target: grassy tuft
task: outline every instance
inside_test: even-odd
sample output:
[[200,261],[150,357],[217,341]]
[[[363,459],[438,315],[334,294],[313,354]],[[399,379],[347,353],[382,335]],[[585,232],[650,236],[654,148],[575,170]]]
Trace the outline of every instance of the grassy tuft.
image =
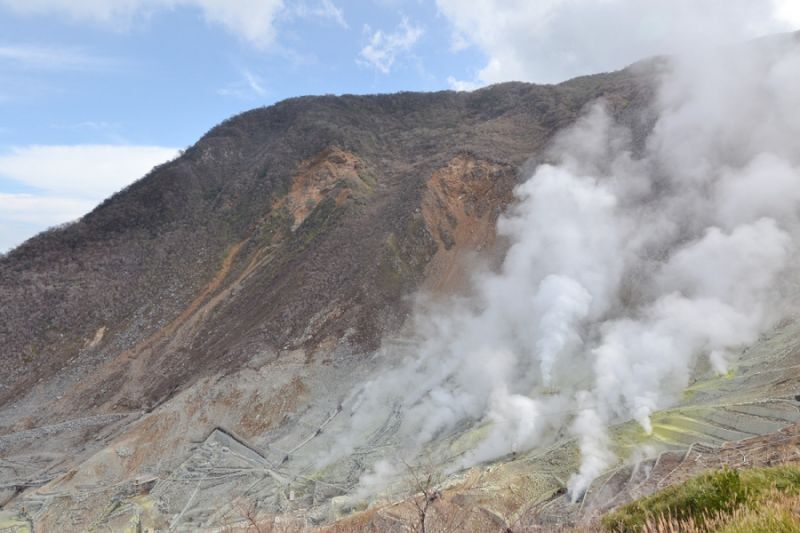
[[[671,527],[681,525],[676,531],[720,531],[722,526],[732,533],[740,531],[783,531],[783,529],[760,529],[756,527],[761,520],[765,524],[786,522],[787,516],[797,521],[798,515],[791,516],[770,506],[775,500],[775,494],[796,498],[800,493],[800,468],[792,464],[769,468],[757,468],[739,471],[726,468],[701,475],[624,506],[602,518],[606,531],[626,532],[672,531]],[[743,530],[736,525],[740,523],[745,524]],[[790,514],[795,512],[790,508]]]

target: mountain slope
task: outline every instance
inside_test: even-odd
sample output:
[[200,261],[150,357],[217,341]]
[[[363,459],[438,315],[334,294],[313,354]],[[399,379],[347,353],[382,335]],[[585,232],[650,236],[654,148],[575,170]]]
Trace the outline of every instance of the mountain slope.
[[[15,464],[0,466],[0,490],[9,496],[52,479],[58,484],[92,470],[83,461],[102,462],[109,442],[150,437],[160,423],[146,414],[163,410],[186,419],[183,426],[161,428],[158,439],[171,444],[146,452],[136,443],[137,462],[91,482],[116,484],[151,471],[155,464],[179,462],[188,445],[187,436],[197,438],[226,423],[246,438],[256,438],[312,405],[331,401],[324,389],[341,362],[358,362],[402,325],[411,303],[405,298],[420,287],[444,294],[463,286],[469,254],[495,246],[494,227],[526,162],[542,150],[555,131],[571,123],[588,103],[604,97],[621,121],[643,129],[642,114],[652,94],[653,67],[641,66],[616,73],[582,78],[556,86],[508,83],[469,93],[400,94],[381,96],[303,97],[245,113],[216,127],[176,160],[161,165],[75,223],[43,233],[0,259],[0,451]],[[262,378],[272,397],[253,405]],[[323,368],[316,384],[312,369],[312,364]],[[270,372],[269,368],[288,365],[290,372]],[[257,404],[265,418],[252,412]]]
[[[189,375],[181,367],[191,360],[191,375],[241,363],[243,345],[219,337],[232,334],[230,320],[237,323],[236,337],[250,337],[274,349],[336,336],[354,327],[353,341],[357,347],[375,347],[383,321],[398,323],[383,312],[402,316],[395,305],[421,281],[428,260],[443,244],[437,228],[417,227],[426,181],[462,154],[476,164],[493,166],[490,172],[511,173],[541,148],[553,132],[572,121],[587,102],[605,94],[622,112],[647,98],[647,87],[640,76],[625,72],[546,87],[511,83],[472,93],[401,94],[388,96],[299,98],[241,115],[215,128],[180,158],[163,166],[108,200],[77,223],[39,235],[4,257],[0,266],[0,290],[3,297],[1,342],[4,347],[1,403],[17,402],[33,384],[79,365],[83,374],[127,351],[171,352],[153,356],[167,366],[157,380],[177,375],[175,382],[152,384],[141,398],[128,398],[137,408],[162,399]],[[161,347],[162,337],[173,336],[201,306],[208,312],[209,299],[246,272],[255,290],[241,292],[234,304],[214,303],[215,325],[172,348]],[[500,210],[516,177],[508,176],[495,182],[491,210]],[[349,310],[333,324],[326,319],[307,333],[309,318],[328,313],[337,305]],[[394,275],[382,280],[381,264],[399,259],[409,264]],[[100,394],[79,404],[108,404],[111,398]],[[385,244],[391,234],[398,240],[398,251]]]
[[[226,120],[175,160],[162,165],[73,224],[38,235],[0,260],[0,527],[45,530],[192,530],[248,527],[248,519],[278,516],[288,529],[331,526],[335,530],[405,530],[419,520],[420,502],[430,511],[429,526],[442,529],[515,530],[580,522],[707,466],[727,463],[746,450],[797,440],[798,406],[796,269],[764,266],[785,259],[791,232],[766,242],[779,225],[748,219],[769,214],[793,228],[794,187],[784,187],[797,151],[784,142],[791,120],[762,121],[794,94],[782,83],[793,69],[797,40],[786,36],[743,47],[737,67],[753,67],[745,95],[771,89],[777,96],[762,106],[725,94],[728,59],[681,78],[673,60],[649,60],[618,72],[580,78],[551,87],[509,82],[473,92],[296,98]],[[556,366],[533,359],[543,337],[562,346]],[[631,337],[620,345],[596,343],[611,330]],[[588,464],[591,469],[578,489],[568,480]],[[592,298],[608,300],[597,317],[588,315]],[[514,378],[497,383],[508,358]],[[735,361],[724,376],[709,366]],[[762,157],[762,145],[784,159]],[[725,110],[704,97],[742,108]],[[493,300],[474,299],[481,290],[493,293]],[[425,337],[439,326],[447,335]]]

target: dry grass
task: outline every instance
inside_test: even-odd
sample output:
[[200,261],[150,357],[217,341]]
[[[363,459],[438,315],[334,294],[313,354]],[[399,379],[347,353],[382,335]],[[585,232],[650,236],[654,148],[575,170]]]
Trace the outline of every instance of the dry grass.
[[642,531],[646,533],[702,533],[709,532],[732,533],[785,533],[800,531],[800,495],[786,493],[773,488],[758,506],[752,507],[738,507],[729,512],[719,511],[711,515],[705,515],[702,521],[698,521],[692,518],[682,520],[667,516],[662,516],[648,519]]
[[603,525],[607,531],[652,533],[724,531],[733,533],[756,531],[800,531],[800,468],[796,465],[785,465],[776,467],[739,470],[725,469],[706,473],[637,501],[630,503],[603,517]]

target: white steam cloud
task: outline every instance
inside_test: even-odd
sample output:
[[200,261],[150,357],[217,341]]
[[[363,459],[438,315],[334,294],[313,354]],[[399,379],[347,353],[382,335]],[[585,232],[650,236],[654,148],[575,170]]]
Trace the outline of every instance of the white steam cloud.
[[[512,243],[499,271],[476,276],[473,297],[452,302],[444,312],[419,314],[414,322],[421,341],[404,363],[367,384],[351,413],[354,439],[384,422],[391,411],[401,422],[397,433],[405,450],[418,450],[430,441],[472,425],[489,424],[488,434],[457,466],[463,466],[546,443],[565,433],[576,438],[582,457],[580,468],[569,481],[570,493],[576,496],[615,461],[606,428],[616,422],[633,418],[649,433],[651,413],[676,401],[701,362],[722,373],[736,353],[787,314],[787,269],[796,259],[800,220],[800,46],[792,36],[677,59],[663,67],[654,127],[646,139],[634,140],[631,132],[614,122],[601,101],[553,143],[549,164],[542,164],[516,191],[517,203],[499,222],[498,231]],[[342,442],[332,458],[347,453],[357,442]],[[374,486],[377,472],[367,477]]]

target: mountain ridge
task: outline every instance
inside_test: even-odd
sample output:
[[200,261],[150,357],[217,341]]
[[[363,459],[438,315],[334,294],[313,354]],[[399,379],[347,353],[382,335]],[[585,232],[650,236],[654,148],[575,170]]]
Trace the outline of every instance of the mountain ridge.
[[[228,247],[246,238],[262,215],[262,206],[276,190],[287,188],[295,162],[310,158],[331,146],[348,147],[348,138],[359,139],[361,147],[351,140],[353,153],[367,152],[363,145],[382,133],[371,131],[366,135],[351,135],[345,126],[321,126],[322,134],[316,128],[323,120],[314,116],[320,107],[349,108],[357,102],[369,109],[389,107],[389,117],[416,101],[446,102],[449,107],[461,107],[480,116],[486,114],[484,100],[500,100],[498,117],[508,121],[509,106],[501,98],[519,98],[524,94],[539,106],[542,93],[559,103],[556,88],[510,83],[471,93],[440,92],[429,97],[411,93],[382,96],[303,97],[286,101],[271,107],[246,112],[215,127],[179,158],[159,166],[146,177],[114,195],[77,222],[35,238],[14,250],[1,260],[7,291],[9,285],[19,283],[14,277],[29,262],[45,265],[71,260],[70,268],[80,269],[83,263],[76,253],[82,248],[90,253],[100,242],[118,245],[130,256],[140,255],[140,262],[128,261],[134,283],[141,289],[160,287],[141,300],[152,301],[162,288],[151,267],[140,268],[155,254],[161,271],[179,269],[196,291],[213,274],[216,257],[224,256]],[[474,152],[479,159],[502,160],[501,154],[512,152],[506,147],[485,148],[470,142],[466,125],[452,143],[456,150],[415,146],[405,148],[405,152],[418,152],[417,158],[431,161],[414,161],[415,156],[403,154],[393,160],[420,167],[423,173],[430,173],[458,152]],[[176,256],[189,253],[179,241],[192,225],[209,227],[207,231],[194,228],[188,231],[198,245],[190,251],[197,259],[200,271],[195,273],[176,263]],[[519,150],[511,164],[519,167],[544,141],[546,133],[534,127],[527,140],[531,150]],[[569,107],[570,114],[553,123],[550,131],[555,131],[580,112],[581,108],[603,91],[602,86]],[[265,139],[244,141],[250,131],[262,122],[279,131]],[[404,116],[389,124],[399,132],[410,130],[418,117]],[[8,330],[0,338],[12,354],[25,350]],[[401,194],[414,195],[413,185],[398,183],[397,178],[384,186],[405,189]],[[84,336],[92,336],[102,325],[102,319],[94,318]],[[105,281],[114,287],[111,265],[103,266]],[[14,324],[9,316],[22,314],[5,306],[7,323]],[[43,334],[43,326],[18,328]],[[389,168],[380,172],[402,174],[406,169]],[[153,248],[155,233],[160,235],[159,251]],[[40,308],[52,307],[52,302],[41,301]],[[252,178],[259,175],[275,177],[258,181]],[[118,243],[122,238],[136,241],[137,249],[130,242]],[[164,315],[176,315],[180,304]],[[396,219],[407,214],[392,214],[390,209],[387,215]],[[292,163],[281,162],[286,151]],[[516,117],[523,115],[517,107],[512,109]],[[239,179],[225,179],[225,175],[237,175]],[[231,234],[231,239],[219,239],[224,234]],[[105,252],[101,261],[111,261]],[[189,297],[183,293],[184,308]],[[553,121],[544,112],[545,122]],[[300,146],[290,150],[287,145]],[[394,232],[399,230],[395,221]]]
[[[446,295],[462,289],[475,256],[496,261],[506,245],[495,237],[496,218],[513,202],[513,189],[545,155],[553,136],[581,116],[587,106],[602,98],[613,116],[641,141],[653,123],[649,113],[659,64],[643,63],[619,72],[589,76],[550,86],[511,82],[471,92],[403,93],[391,95],[302,97],[243,113],[216,126],[182,154],[111,197],[76,223],[36,236],[0,259],[0,346],[0,449],[17,462],[0,473],[15,488],[33,480],[44,487],[14,491],[5,507],[35,506],[37,524],[55,524],[70,512],[57,498],[91,498],[94,508],[75,514],[75,528],[112,520],[100,511],[119,485],[135,492],[142,478],[162,480],[152,494],[172,494],[171,473],[207,459],[195,455],[198,441],[211,450],[210,436],[217,426],[275,452],[268,459],[281,466],[287,453],[274,443],[286,438],[296,448],[320,446],[300,430],[337,416],[329,401],[341,406],[379,361],[375,354],[406,325],[418,289]],[[161,526],[176,504],[158,495],[161,509],[151,515]],[[278,507],[289,506],[278,492],[268,497]],[[211,525],[221,514],[196,511]],[[337,493],[312,498],[317,507]],[[353,483],[354,470],[340,473]]]

